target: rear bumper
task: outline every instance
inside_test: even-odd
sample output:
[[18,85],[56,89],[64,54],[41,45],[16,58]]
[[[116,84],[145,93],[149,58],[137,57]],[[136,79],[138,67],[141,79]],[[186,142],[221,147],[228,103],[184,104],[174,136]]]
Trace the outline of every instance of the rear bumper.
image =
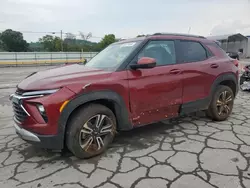
[[59,150],[63,149],[63,136],[61,135],[39,135],[31,132],[18,126],[19,125],[15,124],[14,127],[17,134],[20,138],[26,141],[31,144],[41,148],[48,149]]

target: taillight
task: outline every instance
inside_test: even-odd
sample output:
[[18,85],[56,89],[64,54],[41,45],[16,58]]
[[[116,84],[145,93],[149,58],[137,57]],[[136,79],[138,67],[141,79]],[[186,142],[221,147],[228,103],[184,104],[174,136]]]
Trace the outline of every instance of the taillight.
[[233,60],[233,64],[237,67],[239,66],[239,64],[238,60]]
[[248,67],[246,66],[244,66],[243,70],[245,71],[249,71]]

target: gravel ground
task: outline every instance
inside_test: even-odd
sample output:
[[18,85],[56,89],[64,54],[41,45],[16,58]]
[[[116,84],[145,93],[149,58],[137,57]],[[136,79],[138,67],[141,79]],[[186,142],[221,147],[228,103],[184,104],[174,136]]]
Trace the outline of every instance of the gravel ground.
[[6,68],[0,69],[0,173],[0,188],[18,187],[22,188],[37,187],[67,187],[72,188],[87,187],[92,188],[96,187],[109,188],[127,188],[131,187],[140,188],[161,188],[165,187],[176,188],[210,188],[214,187],[225,188],[250,188],[250,111],[250,93],[240,92],[237,97],[232,115],[227,121],[221,122],[213,122],[205,118],[202,113],[198,113],[189,117],[179,118],[170,122],[159,123],[150,125],[127,132],[120,133],[116,138],[114,142],[105,154],[88,160],[80,160],[74,157],[69,153],[56,153],[36,148],[31,145],[24,142],[15,134],[13,127],[12,114],[12,110],[7,96],[14,91],[16,83],[32,72],[46,68],[48,67],[39,67],[37,68],[28,67],[24,68]]

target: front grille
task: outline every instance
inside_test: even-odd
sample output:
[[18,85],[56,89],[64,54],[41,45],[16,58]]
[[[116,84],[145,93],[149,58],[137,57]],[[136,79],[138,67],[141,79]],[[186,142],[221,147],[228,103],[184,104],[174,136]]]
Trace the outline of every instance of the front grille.
[[21,123],[22,122],[26,119],[27,115],[20,105],[16,103],[12,102],[13,112],[14,110],[14,116],[17,121]]

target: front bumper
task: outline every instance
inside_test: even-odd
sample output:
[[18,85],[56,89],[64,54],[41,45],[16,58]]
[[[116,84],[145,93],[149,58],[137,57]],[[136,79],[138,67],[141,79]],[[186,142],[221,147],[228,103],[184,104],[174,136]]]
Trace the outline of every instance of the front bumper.
[[31,132],[18,126],[19,125],[14,124],[14,127],[17,134],[20,138],[38,147],[48,149],[59,150],[63,149],[64,146],[63,135],[59,134],[60,135],[40,135]]
[[18,125],[14,124],[14,128],[15,128],[17,134],[24,140],[34,142],[41,142],[41,141],[38,136],[33,133],[28,131],[24,129],[19,127]]
[[[28,96],[24,95],[28,92],[17,92],[11,95],[10,99],[12,103],[14,115],[14,120],[17,125],[22,128],[36,135],[57,135],[61,129],[59,128],[58,121],[61,115],[60,110],[65,101],[72,99],[76,94],[66,88],[62,88],[55,93],[48,95],[41,96],[39,95],[30,95]],[[38,105],[43,107],[45,110],[44,114],[39,110]],[[24,131],[20,130],[18,131],[28,133]],[[37,141],[36,137],[34,141]]]

